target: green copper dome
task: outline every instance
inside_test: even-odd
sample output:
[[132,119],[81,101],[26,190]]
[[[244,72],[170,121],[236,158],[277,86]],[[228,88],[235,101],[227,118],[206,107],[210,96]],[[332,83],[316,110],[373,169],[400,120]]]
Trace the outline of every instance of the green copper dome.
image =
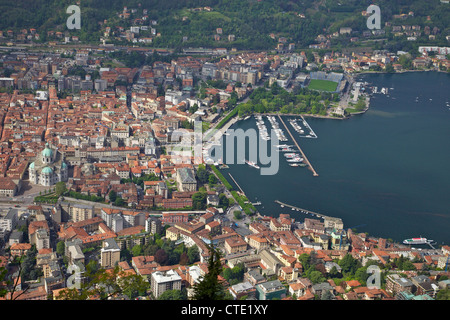
[[42,173],[45,174],[52,174],[53,170],[49,167],[46,167],[42,169]]
[[34,169],[35,165],[35,164],[36,163],[32,162],[29,167],[30,169]]
[[42,155],[45,157],[52,157],[53,155],[53,150],[49,148],[48,143],[47,143],[45,148],[42,152]]

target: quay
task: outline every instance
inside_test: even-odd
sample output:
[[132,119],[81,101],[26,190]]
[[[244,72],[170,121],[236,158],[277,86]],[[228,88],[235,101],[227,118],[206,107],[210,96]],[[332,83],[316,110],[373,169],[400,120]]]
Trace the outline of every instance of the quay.
[[308,166],[311,171],[313,172],[313,176],[318,176],[320,175],[316,172],[306,156],[291,133],[289,129],[284,122],[280,115],[278,115],[278,116],[280,120],[283,124],[290,136],[293,141],[302,155],[303,158],[305,162]]

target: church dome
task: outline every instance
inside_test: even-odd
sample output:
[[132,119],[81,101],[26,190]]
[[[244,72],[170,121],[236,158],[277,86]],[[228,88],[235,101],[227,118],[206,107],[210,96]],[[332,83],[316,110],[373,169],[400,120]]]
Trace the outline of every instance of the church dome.
[[32,162],[29,167],[30,169],[34,169],[35,168],[35,164],[36,163]]
[[46,167],[42,169],[42,173],[45,174],[52,174],[53,172],[53,171],[50,167]]
[[44,157],[48,157],[49,158],[53,157],[53,150],[50,148],[49,147],[48,143],[47,143],[45,148],[42,152],[42,154]]

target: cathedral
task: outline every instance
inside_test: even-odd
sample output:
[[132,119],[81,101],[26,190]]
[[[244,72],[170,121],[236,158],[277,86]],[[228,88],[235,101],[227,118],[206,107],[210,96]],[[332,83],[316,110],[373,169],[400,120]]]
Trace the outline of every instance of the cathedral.
[[43,151],[36,157],[35,161],[30,164],[29,169],[29,174],[30,182],[34,184],[38,184],[44,186],[51,186],[55,184],[60,181],[68,181],[68,165],[65,163],[61,153],[50,148],[47,142]]

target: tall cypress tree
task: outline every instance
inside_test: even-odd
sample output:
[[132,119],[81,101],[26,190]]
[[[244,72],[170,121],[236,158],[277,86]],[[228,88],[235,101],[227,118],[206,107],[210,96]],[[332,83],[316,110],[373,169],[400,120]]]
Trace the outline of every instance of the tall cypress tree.
[[225,293],[224,288],[221,281],[219,281],[218,277],[222,271],[222,265],[220,260],[221,256],[220,252],[212,244],[207,246],[210,253],[210,256],[208,260],[208,273],[197,283],[193,287],[194,291],[193,300],[223,300],[225,297]]

